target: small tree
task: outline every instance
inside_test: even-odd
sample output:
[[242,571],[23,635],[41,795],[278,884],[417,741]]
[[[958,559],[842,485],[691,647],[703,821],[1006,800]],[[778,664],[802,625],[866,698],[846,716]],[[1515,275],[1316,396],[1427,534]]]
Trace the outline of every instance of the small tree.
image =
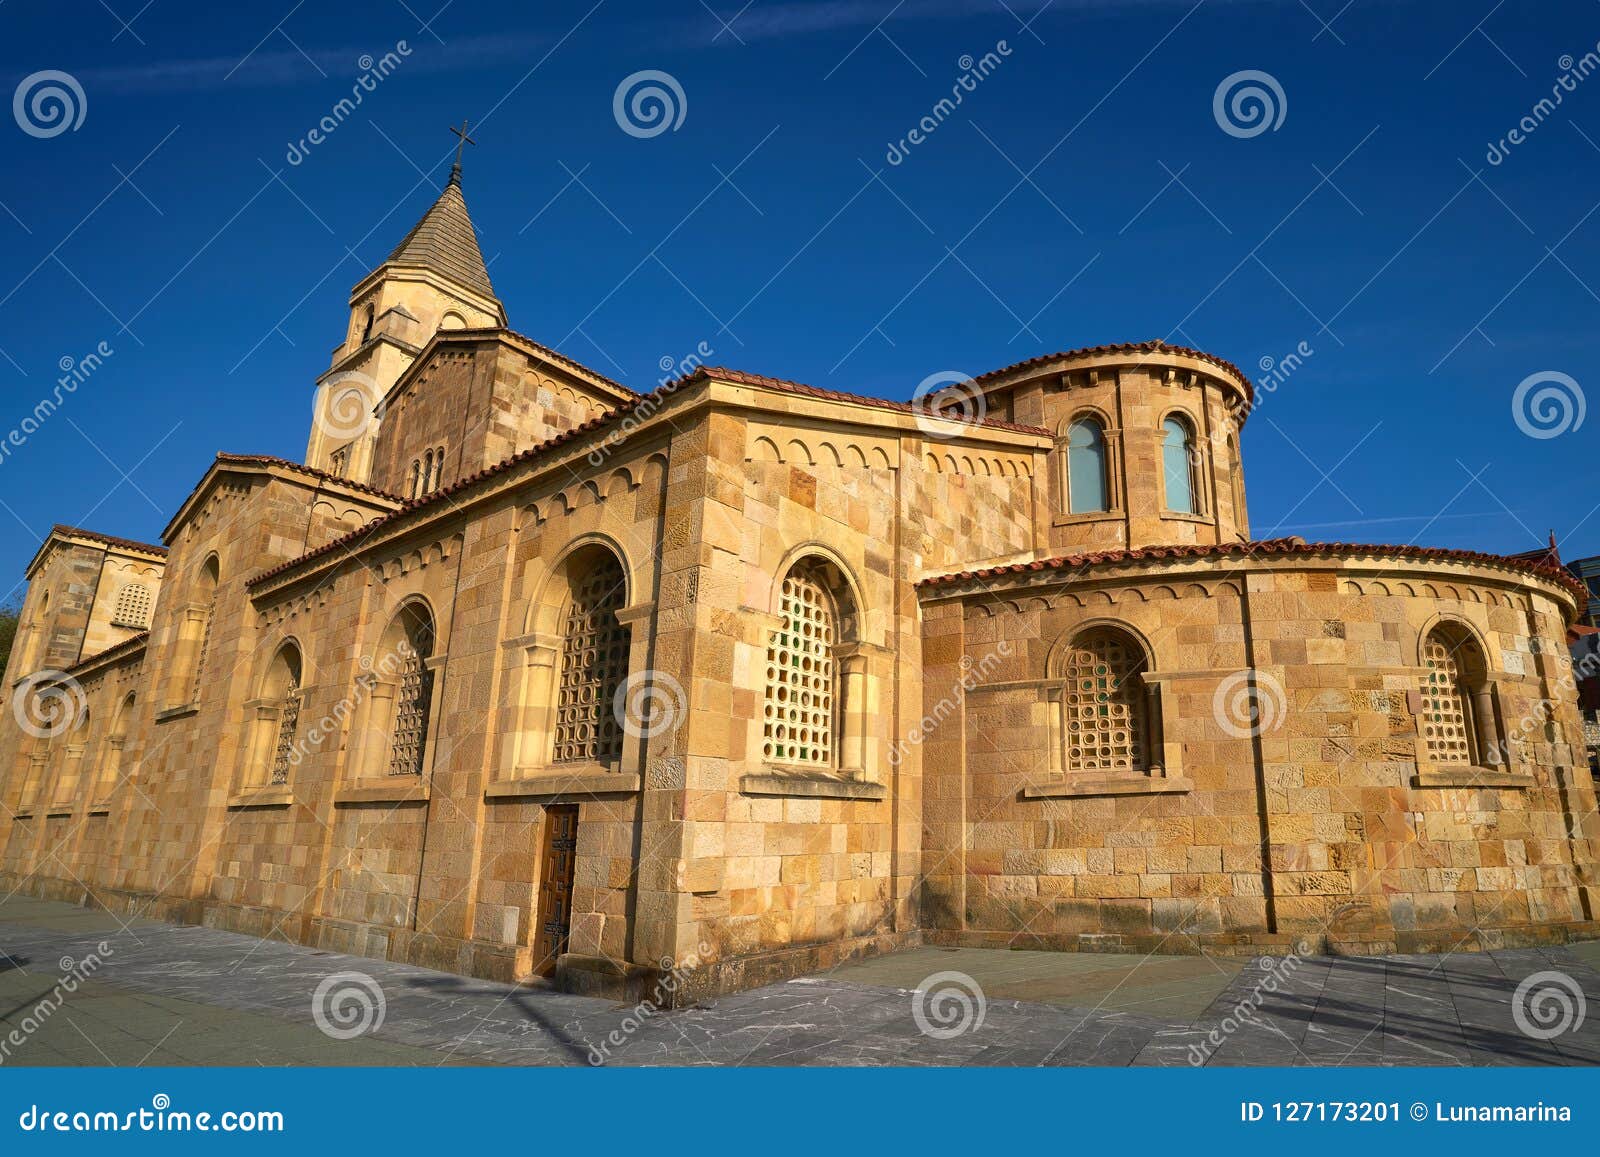
[[0,607],[0,672],[3,672],[8,664],[20,616],[20,603],[13,601]]

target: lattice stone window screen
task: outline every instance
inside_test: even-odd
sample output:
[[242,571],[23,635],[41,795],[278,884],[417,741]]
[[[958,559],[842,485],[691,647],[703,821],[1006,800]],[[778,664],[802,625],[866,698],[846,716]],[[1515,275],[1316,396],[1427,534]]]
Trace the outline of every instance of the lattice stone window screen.
[[1062,702],[1066,770],[1070,772],[1099,771],[1144,771],[1145,765],[1146,702],[1144,686],[1139,676],[1144,667],[1144,654],[1131,640],[1113,631],[1094,631],[1075,641],[1067,657]]
[[420,775],[426,742],[433,673],[425,667],[421,648],[414,644],[408,648],[402,664],[395,704],[395,722],[388,770],[390,775]]
[[553,761],[557,763],[590,762],[609,764],[621,759],[623,734],[613,700],[627,670],[628,632],[616,618],[626,596],[623,569],[614,557],[606,554],[576,583],[565,619],[554,742]]
[[1425,642],[1423,657],[1428,670],[1423,689],[1424,736],[1429,756],[1437,763],[1468,764],[1472,762],[1469,712],[1462,690],[1460,667],[1454,652],[1446,639],[1433,633]]
[[152,603],[150,587],[140,583],[128,583],[119,590],[112,617],[112,625],[144,629],[149,626]]
[[215,609],[214,602],[206,608],[204,624],[196,653],[193,684],[190,692],[189,703],[198,703],[203,685],[203,677],[211,636]]
[[279,723],[269,781],[272,785],[286,785],[295,742],[301,700],[300,689],[296,681],[291,681],[280,707]]
[[832,652],[837,626],[832,598],[818,579],[803,569],[795,569],[784,580],[781,597],[782,625],[773,635],[768,645],[763,751],[765,760],[779,763],[824,767],[833,764],[834,732],[835,661]]

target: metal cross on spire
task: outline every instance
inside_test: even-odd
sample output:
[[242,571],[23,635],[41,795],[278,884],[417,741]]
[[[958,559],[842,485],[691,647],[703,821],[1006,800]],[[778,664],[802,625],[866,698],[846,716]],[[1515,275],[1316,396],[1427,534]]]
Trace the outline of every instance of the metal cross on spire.
[[475,140],[468,135],[467,130],[469,123],[465,118],[460,129],[450,125],[450,131],[459,137],[456,149],[456,153],[451,175],[451,182],[459,182],[461,171],[461,162],[463,147],[467,144],[476,144]]

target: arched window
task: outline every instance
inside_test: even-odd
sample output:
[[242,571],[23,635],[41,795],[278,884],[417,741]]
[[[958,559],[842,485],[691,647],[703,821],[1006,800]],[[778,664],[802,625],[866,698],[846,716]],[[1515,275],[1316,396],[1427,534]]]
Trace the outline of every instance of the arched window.
[[1103,425],[1097,418],[1085,416],[1072,421],[1068,431],[1066,455],[1067,477],[1067,511],[1074,514],[1108,511],[1111,507],[1106,437]]
[[91,806],[102,804],[110,798],[120,779],[128,735],[136,701],[135,694],[130,692],[122,701],[113,718],[112,725],[100,752],[99,763],[90,797]]
[[432,657],[435,639],[433,620],[425,605],[412,603],[402,609],[387,637],[393,639],[398,657],[398,679],[394,688],[393,723],[389,739],[387,770],[390,775],[418,775],[422,772],[432,705],[433,672],[426,662]]
[[410,466],[408,489],[408,497],[414,500],[419,497],[421,482],[421,461],[414,458]]
[[621,565],[611,552],[597,547],[569,568],[571,592],[562,624],[562,644],[552,762],[614,764],[622,757],[623,731],[614,700],[627,672],[629,633],[616,617],[626,601],[626,583]]
[[211,640],[220,570],[217,556],[213,554],[204,562],[195,581],[193,600],[186,609],[180,624],[176,662],[173,668],[173,681],[170,685],[169,704],[176,706],[198,703],[204,684],[204,673]]
[[250,738],[250,782],[255,785],[285,785],[295,761],[295,748],[302,697],[302,657],[296,644],[287,643],[278,649],[265,674],[255,706],[254,733]]
[[1433,763],[1473,766],[1502,763],[1498,749],[1494,700],[1482,649],[1467,630],[1455,624],[1442,623],[1429,632],[1422,646],[1422,658],[1426,673],[1423,680],[1421,729],[1427,756]]
[[1167,418],[1163,424],[1162,455],[1165,503],[1167,511],[1183,514],[1199,514],[1199,498],[1198,473],[1195,461],[1193,429],[1185,419],[1174,415]]
[[1235,528],[1242,535],[1246,526],[1245,499],[1242,472],[1242,461],[1236,436],[1230,434],[1227,441],[1232,501],[1232,512]]
[[50,590],[45,590],[41,596],[38,607],[30,621],[23,660],[19,668],[12,673],[14,678],[32,673],[46,656],[48,636],[48,616],[50,601]]
[[1096,627],[1075,638],[1063,657],[1060,715],[1061,766],[1068,773],[1123,773],[1147,771],[1152,751],[1148,692],[1142,677],[1147,665],[1144,649],[1129,634],[1111,627]]
[[425,453],[423,461],[421,494],[426,495],[437,489],[442,479],[444,454],[444,447],[440,446],[429,450]]
[[864,670],[861,656],[853,654],[842,681],[838,647],[853,634],[855,613],[847,584],[837,569],[820,558],[806,558],[794,565],[781,582],[778,610],[782,620],[768,642],[763,720],[763,757],[768,762],[801,768],[858,770],[863,758],[860,734],[864,726]]
[[150,587],[142,583],[128,583],[121,587],[118,593],[111,620],[113,625],[138,629],[146,629],[149,625],[152,600]]
[[375,310],[373,305],[369,304],[364,310],[361,340],[363,344],[371,338],[375,319]]

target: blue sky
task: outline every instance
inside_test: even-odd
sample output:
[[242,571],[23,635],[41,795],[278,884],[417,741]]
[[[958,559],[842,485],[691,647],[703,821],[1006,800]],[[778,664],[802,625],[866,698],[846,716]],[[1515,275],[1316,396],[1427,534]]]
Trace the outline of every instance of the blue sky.
[[[1243,442],[1255,532],[1522,551],[1554,527],[1569,558],[1600,552],[1600,412],[1573,424],[1600,381],[1600,74],[1575,79],[1600,39],[1600,4],[1326,0],[879,0],[512,4],[385,0],[337,5],[10,1],[0,7],[0,77],[7,93],[46,69],[69,74],[83,95],[76,128],[0,117],[0,441],[57,388],[61,365],[107,345],[103,363],[0,460],[0,594],[10,589],[54,520],[152,541],[218,450],[301,456],[315,379],[344,331],[348,291],[422,214],[449,172],[452,123],[473,122],[464,188],[512,326],[641,390],[704,342],[714,363],[903,400],[931,373],[980,373],[1045,351],[1152,337],[1205,348],[1264,378],[1263,360],[1311,350],[1252,417]],[[668,73],[683,92],[681,124],[650,137],[625,133],[613,112],[619,83],[644,69]],[[1217,118],[1218,86],[1238,72],[1266,73],[1282,95],[1269,128]],[[363,57],[400,60],[337,128],[292,164],[287,154],[363,76]],[[999,61],[897,164],[887,154],[989,52]],[[1565,401],[1540,423],[1528,403],[1546,388]],[[1560,106],[1532,112],[1558,88]]]

